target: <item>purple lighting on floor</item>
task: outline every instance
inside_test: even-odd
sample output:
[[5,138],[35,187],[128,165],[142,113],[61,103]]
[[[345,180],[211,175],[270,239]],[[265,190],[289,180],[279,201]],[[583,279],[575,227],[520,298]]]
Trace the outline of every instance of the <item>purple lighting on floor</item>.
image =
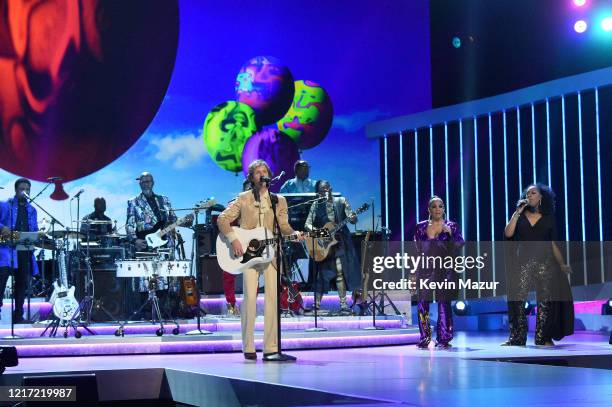
[[[40,345],[22,345],[15,343],[19,357],[60,356],[79,356],[125,354],[190,353],[202,353],[229,352],[241,350],[241,340],[202,340],[198,341],[144,342],[132,343],[123,342],[97,343],[82,343],[64,344],[52,346]],[[313,349],[372,346],[406,345],[418,342],[419,334],[409,330],[406,334],[334,336],[304,338],[290,338],[281,340],[283,349]],[[255,340],[256,349],[261,349],[263,344],[261,340]]]

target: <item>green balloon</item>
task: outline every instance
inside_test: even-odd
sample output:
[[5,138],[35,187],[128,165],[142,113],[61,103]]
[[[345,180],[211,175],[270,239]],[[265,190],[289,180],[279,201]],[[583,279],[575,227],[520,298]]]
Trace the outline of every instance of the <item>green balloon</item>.
[[203,129],[203,137],[205,145],[210,156],[217,165],[223,169],[234,172],[242,171],[242,154],[245,143],[257,130],[254,110],[249,106],[239,102],[229,101],[221,104],[212,109],[206,117]]

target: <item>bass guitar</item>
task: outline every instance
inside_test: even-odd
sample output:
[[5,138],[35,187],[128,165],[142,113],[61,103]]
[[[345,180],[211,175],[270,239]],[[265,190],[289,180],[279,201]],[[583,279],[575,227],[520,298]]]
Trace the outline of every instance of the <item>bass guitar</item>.
[[[329,222],[324,225],[323,229],[327,230],[332,239],[315,239],[314,246],[312,241],[308,241],[306,244],[310,257],[317,262],[320,262],[324,260],[329,256],[331,248],[338,243],[335,237],[336,233],[350,221],[350,217],[344,218],[344,220],[337,224],[334,222]],[[366,203],[353,212],[353,215],[357,215],[369,209],[370,205]]]
[[[276,241],[272,232],[263,227],[259,227],[249,230],[238,227],[232,227],[233,230],[244,249],[243,256],[238,257],[234,256],[233,250],[230,241],[221,233],[217,236],[216,245],[217,260],[221,269],[231,274],[240,274],[244,270],[252,267],[258,264],[263,264],[271,262],[274,258],[275,254],[274,244]],[[305,234],[315,238],[329,238],[329,232],[325,229],[319,229],[314,231]],[[288,241],[297,240],[297,235],[283,237],[283,240]]]
[[[146,241],[148,248],[154,249],[162,246],[166,244],[168,241],[162,238],[175,229],[176,227],[191,223],[194,215],[190,214],[163,228],[163,222],[161,221],[154,225],[154,227],[145,231],[137,232],[136,234],[138,239],[143,239]],[[216,203],[215,199],[209,199],[198,204],[196,208],[199,210],[207,209],[215,205]]]

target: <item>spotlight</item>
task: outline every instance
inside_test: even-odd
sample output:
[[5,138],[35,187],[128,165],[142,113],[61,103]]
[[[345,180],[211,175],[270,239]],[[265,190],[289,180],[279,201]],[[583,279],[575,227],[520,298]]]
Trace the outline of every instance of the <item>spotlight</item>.
[[612,315],[612,299],[609,299],[608,301],[603,304],[602,305],[602,315]]
[[461,41],[459,37],[453,37],[452,39],[452,43],[453,47],[457,49],[461,47]]
[[587,25],[586,21],[582,20],[579,20],[575,22],[574,26],[574,30],[578,33],[584,33],[587,29],[588,26]]
[[453,307],[453,309],[456,315],[461,316],[465,315],[468,313],[469,309],[468,303],[464,301],[460,300],[456,301]]
[[586,4],[586,0],[573,0],[573,1],[575,5],[575,6],[580,7],[584,6]]
[[604,31],[612,31],[612,17],[607,17],[603,19],[601,23],[601,26]]
[[534,304],[529,302],[530,301],[525,301],[524,304],[524,311],[526,315],[532,315],[535,307]]

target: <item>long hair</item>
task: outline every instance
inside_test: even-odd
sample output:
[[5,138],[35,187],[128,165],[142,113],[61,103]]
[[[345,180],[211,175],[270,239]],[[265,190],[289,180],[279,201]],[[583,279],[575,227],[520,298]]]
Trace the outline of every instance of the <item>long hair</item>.
[[535,186],[541,195],[540,213],[548,215],[548,214],[553,215],[555,211],[555,200],[556,196],[553,190],[549,186],[542,183],[535,183],[527,186],[523,191],[521,195],[521,199],[526,199],[526,193],[528,189]]
[[257,159],[250,163],[248,167],[248,175],[247,179],[251,182],[252,185],[253,181],[253,176],[255,169],[261,166],[264,166],[268,172],[268,176],[272,178],[273,174],[270,168],[267,163],[263,160],[261,159]]

